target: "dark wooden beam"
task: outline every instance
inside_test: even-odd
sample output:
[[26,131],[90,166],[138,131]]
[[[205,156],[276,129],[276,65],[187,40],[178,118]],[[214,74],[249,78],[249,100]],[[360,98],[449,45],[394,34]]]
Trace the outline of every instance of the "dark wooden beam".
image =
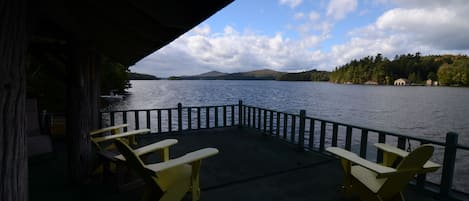
[[96,77],[96,56],[93,52],[76,42],[72,45],[70,65],[68,75],[67,110],[67,125],[68,147],[69,174],[72,184],[84,184],[90,172],[92,161],[91,145],[89,133],[92,128],[98,126],[96,120],[98,115],[96,105],[97,98],[96,89],[97,85],[92,83]]
[[25,91],[26,79],[25,69],[27,45],[27,29],[26,0],[3,0],[0,4],[0,200],[5,201],[28,201],[28,185],[27,181],[28,173],[28,167],[25,128]]

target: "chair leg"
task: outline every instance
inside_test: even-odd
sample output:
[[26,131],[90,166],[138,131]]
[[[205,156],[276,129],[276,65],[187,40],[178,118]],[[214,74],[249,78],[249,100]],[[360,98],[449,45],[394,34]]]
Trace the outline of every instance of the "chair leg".
[[168,189],[163,195],[160,199],[160,201],[179,201],[183,199],[186,194],[189,190],[190,182],[190,180],[182,180],[178,182],[177,182],[173,185],[168,188]]
[[198,201],[200,198],[201,191],[200,190],[199,178],[199,173],[201,165],[201,161],[199,160],[200,161],[196,161],[191,164],[192,168],[191,181],[192,201]]
[[353,192],[356,192],[362,201],[383,201],[380,196],[376,194],[371,191],[364,185],[360,182],[354,179],[352,179],[352,184]]

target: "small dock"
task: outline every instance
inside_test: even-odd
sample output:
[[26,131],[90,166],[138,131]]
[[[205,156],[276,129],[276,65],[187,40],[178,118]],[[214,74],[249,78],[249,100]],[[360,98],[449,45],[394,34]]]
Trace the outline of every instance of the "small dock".
[[[218,128],[184,132],[183,134],[165,134],[149,135],[140,139],[141,145],[164,139],[174,138],[180,141],[170,148],[171,157],[179,156],[187,152],[206,147],[214,147],[220,150],[219,154],[203,161],[201,171],[201,201],[262,200],[281,201],[326,200],[335,201],[344,200],[341,193],[342,170],[337,159],[316,152],[300,151],[292,144],[262,133],[252,128]],[[30,163],[30,201],[49,200],[115,200],[140,200],[141,188],[137,188],[127,191],[119,191],[111,184],[105,183],[98,177],[93,177],[86,186],[78,187],[68,186],[66,175],[67,166],[64,144],[56,143],[56,155]],[[410,185],[405,192],[406,200],[436,200],[433,194],[426,191],[419,191]]]

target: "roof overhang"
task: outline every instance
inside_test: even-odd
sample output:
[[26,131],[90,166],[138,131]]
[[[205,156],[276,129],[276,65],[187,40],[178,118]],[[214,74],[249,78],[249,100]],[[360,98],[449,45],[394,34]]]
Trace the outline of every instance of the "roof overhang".
[[132,65],[141,59],[166,45],[194,27],[233,1],[234,0],[138,0],[134,1],[128,0],[71,0],[67,1],[57,0],[46,0],[44,1],[31,1],[31,7],[38,10],[36,12],[40,18],[56,24],[66,33],[74,39],[84,43],[98,52],[109,57],[125,65]]

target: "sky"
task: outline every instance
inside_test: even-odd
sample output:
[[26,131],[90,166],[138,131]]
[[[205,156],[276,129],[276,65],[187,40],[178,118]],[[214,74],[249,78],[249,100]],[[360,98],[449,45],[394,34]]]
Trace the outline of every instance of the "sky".
[[296,72],[315,69],[330,71],[352,60],[375,55],[380,53],[391,59],[397,54],[403,54],[419,52],[423,55],[446,54],[469,54],[469,3],[465,0],[235,0],[235,1],[169,44],[146,57],[130,67],[131,71],[163,77],[201,74],[210,71],[218,71],[228,73],[265,69],[290,72]]

